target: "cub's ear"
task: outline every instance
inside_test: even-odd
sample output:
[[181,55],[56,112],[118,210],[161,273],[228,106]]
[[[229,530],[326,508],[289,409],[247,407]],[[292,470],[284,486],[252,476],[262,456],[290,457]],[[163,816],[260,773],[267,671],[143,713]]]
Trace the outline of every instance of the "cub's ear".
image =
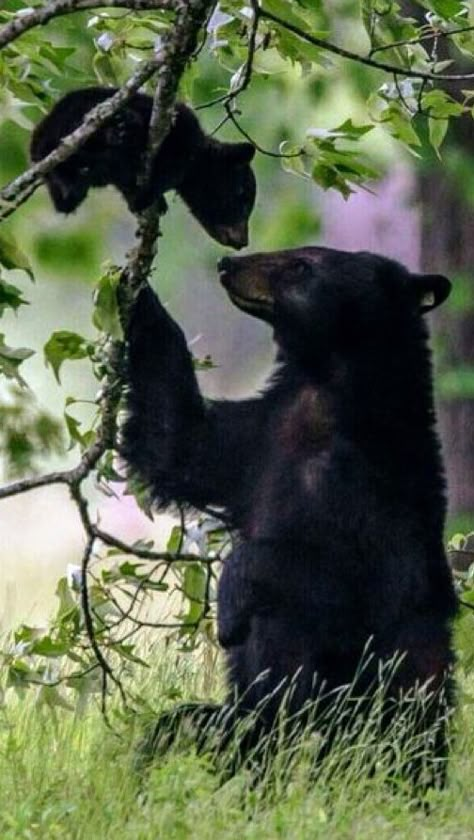
[[451,282],[445,277],[441,275],[422,274],[424,275],[412,275],[411,282],[414,287],[420,311],[423,313],[430,311],[440,305],[449,296],[452,286]]
[[234,162],[243,164],[248,163],[253,159],[256,150],[252,143],[245,142],[240,143],[231,144],[230,151],[230,156]]

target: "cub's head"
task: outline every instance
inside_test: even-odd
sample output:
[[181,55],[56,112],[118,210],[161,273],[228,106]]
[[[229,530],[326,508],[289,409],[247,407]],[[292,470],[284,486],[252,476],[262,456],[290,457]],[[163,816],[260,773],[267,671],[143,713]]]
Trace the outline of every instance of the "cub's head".
[[232,301],[244,311],[268,322],[274,327],[276,340],[286,352],[310,359],[324,355],[353,356],[359,351],[372,351],[402,342],[408,334],[420,334],[422,315],[442,303],[450,293],[451,283],[444,276],[412,274],[397,262],[366,252],[352,253],[317,247],[308,247],[222,259],[219,264],[221,281]]
[[248,245],[248,221],[254,206],[256,194],[256,180],[250,164],[255,154],[255,147],[249,143],[224,143],[211,139],[205,144],[180,189],[181,194],[193,214],[211,236],[223,245],[239,249]]

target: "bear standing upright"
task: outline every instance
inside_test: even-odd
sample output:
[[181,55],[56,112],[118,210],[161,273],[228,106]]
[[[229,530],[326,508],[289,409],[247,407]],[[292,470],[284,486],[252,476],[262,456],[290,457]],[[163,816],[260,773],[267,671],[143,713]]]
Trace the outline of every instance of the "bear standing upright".
[[433,780],[442,781],[446,748],[443,719],[453,703],[451,625],[457,602],[443,547],[445,486],[433,405],[431,364],[424,315],[448,296],[451,284],[442,276],[412,274],[396,262],[368,253],[350,253],[321,248],[300,249],[221,260],[221,281],[235,305],[272,325],[278,350],[277,367],[267,391],[260,397],[236,402],[203,400],[182,332],[149,288],[139,293],[129,325],[129,374],[128,419],[124,428],[124,453],[132,471],[148,484],[158,505],[180,502],[200,508],[219,505],[240,538],[224,566],[218,593],[219,639],[227,654],[231,701],[237,700],[243,713],[261,707],[260,725],[269,730],[291,681],[290,712],[300,710],[307,701],[331,694],[354,680],[367,647],[372,655],[356,686],[364,693],[374,690],[381,664],[400,654],[401,661],[387,689],[395,699],[426,683],[433,695],[421,727],[438,726],[433,743]]

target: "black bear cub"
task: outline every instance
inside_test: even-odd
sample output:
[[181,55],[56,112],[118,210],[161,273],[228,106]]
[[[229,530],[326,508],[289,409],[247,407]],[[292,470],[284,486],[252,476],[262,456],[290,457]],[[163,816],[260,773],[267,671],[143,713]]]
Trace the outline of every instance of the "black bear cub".
[[[256,150],[251,143],[224,143],[205,135],[192,109],[183,104],[177,105],[172,128],[156,154],[148,184],[140,186],[139,177],[146,147],[152,108],[152,97],[137,93],[73,155],[47,175],[45,179],[56,210],[63,213],[71,213],[83,202],[90,187],[113,185],[120,191],[132,212],[140,212],[156,200],[160,201],[163,212],[167,209],[163,194],[170,190],[176,190],[196,218],[210,235],[222,244],[236,248],[244,247],[248,241],[248,221],[255,202],[256,182],[250,164]],[[114,94],[117,89],[94,87],[74,91],[65,95],[35,129],[31,143],[32,162],[38,162],[56,148],[60,140],[77,128],[91,109]]]
[[[401,658],[387,688],[389,705],[397,704],[419,686],[427,686],[431,696],[418,722],[423,733],[433,726],[431,783],[442,781],[447,748],[445,723],[453,704],[451,625],[457,602],[443,547],[445,485],[433,405],[430,353],[424,314],[446,299],[451,286],[445,277],[413,274],[393,261],[374,255],[311,247],[221,260],[221,281],[235,306],[271,324],[278,350],[276,370],[264,395],[237,402],[205,400],[200,393],[183,333],[149,287],[139,294],[128,329],[130,389],[123,450],[132,471],[148,483],[158,506],[184,502],[196,507],[219,506],[240,539],[225,563],[218,591],[218,635],[228,657],[229,703],[236,701],[243,714],[259,708],[260,730],[270,730],[284,697],[291,713],[301,710],[309,699],[328,709],[343,686],[353,683],[356,691],[366,696],[376,691],[383,663]],[[415,782],[421,769],[412,763],[409,771]]]

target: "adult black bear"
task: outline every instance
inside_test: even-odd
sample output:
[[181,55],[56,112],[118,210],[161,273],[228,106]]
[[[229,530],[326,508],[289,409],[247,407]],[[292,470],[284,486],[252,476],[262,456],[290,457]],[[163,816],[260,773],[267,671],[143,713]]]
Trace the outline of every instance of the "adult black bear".
[[[154,159],[149,182],[140,187],[139,178],[146,148],[153,100],[145,94],[136,94],[87,141],[78,151],[48,174],[45,179],[56,210],[70,214],[83,202],[90,187],[113,185],[121,192],[132,212],[140,212],[156,200],[160,200],[163,211],[167,209],[163,196],[168,190],[176,190],[193,214],[211,236],[222,244],[237,248],[244,247],[248,241],[248,220],[253,208],[256,192],[256,182],[250,164],[256,150],[251,143],[223,143],[204,134],[192,110],[182,103],[176,107],[173,125]],[[89,111],[115,93],[115,88],[92,87],[70,92],[57,102],[50,113],[35,128],[31,143],[31,157],[34,162],[39,161],[56,148],[61,140],[79,126]]]
[[129,327],[129,414],[124,430],[124,453],[132,470],[148,484],[159,506],[175,501],[200,508],[219,505],[241,540],[224,565],[218,593],[219,639],[227,654],[231,700],[236,698],[244,712],[261,707],[260,726],[269,729],[291,680],[290,713],[302,708],[306,700],[326,695],[353,681],[368,644],[371,656],[355,686],[362,692],[374,691],[380,664],[398,653],[403,657],[388,687],[391,699],[429,681],[433,696],[422,722],[423,729],[439,722],[433,742],[435,777],[440,781],[446,747],[442,718],[453,703],[451,629],[457,603],[443,548],[445,488],[433,406],[431,365],[423,314],[445,300],[451,287],[445,277],[411,274],[398,263],[367,253],[350,253],[320,248],[299,249],[221,260],[221,280],[232,301],[241,309],[272,324],[278,350],[276,371],[264,396],[237,402],[206,401],[199,391],[184,335],[149,288],[139,293]]

